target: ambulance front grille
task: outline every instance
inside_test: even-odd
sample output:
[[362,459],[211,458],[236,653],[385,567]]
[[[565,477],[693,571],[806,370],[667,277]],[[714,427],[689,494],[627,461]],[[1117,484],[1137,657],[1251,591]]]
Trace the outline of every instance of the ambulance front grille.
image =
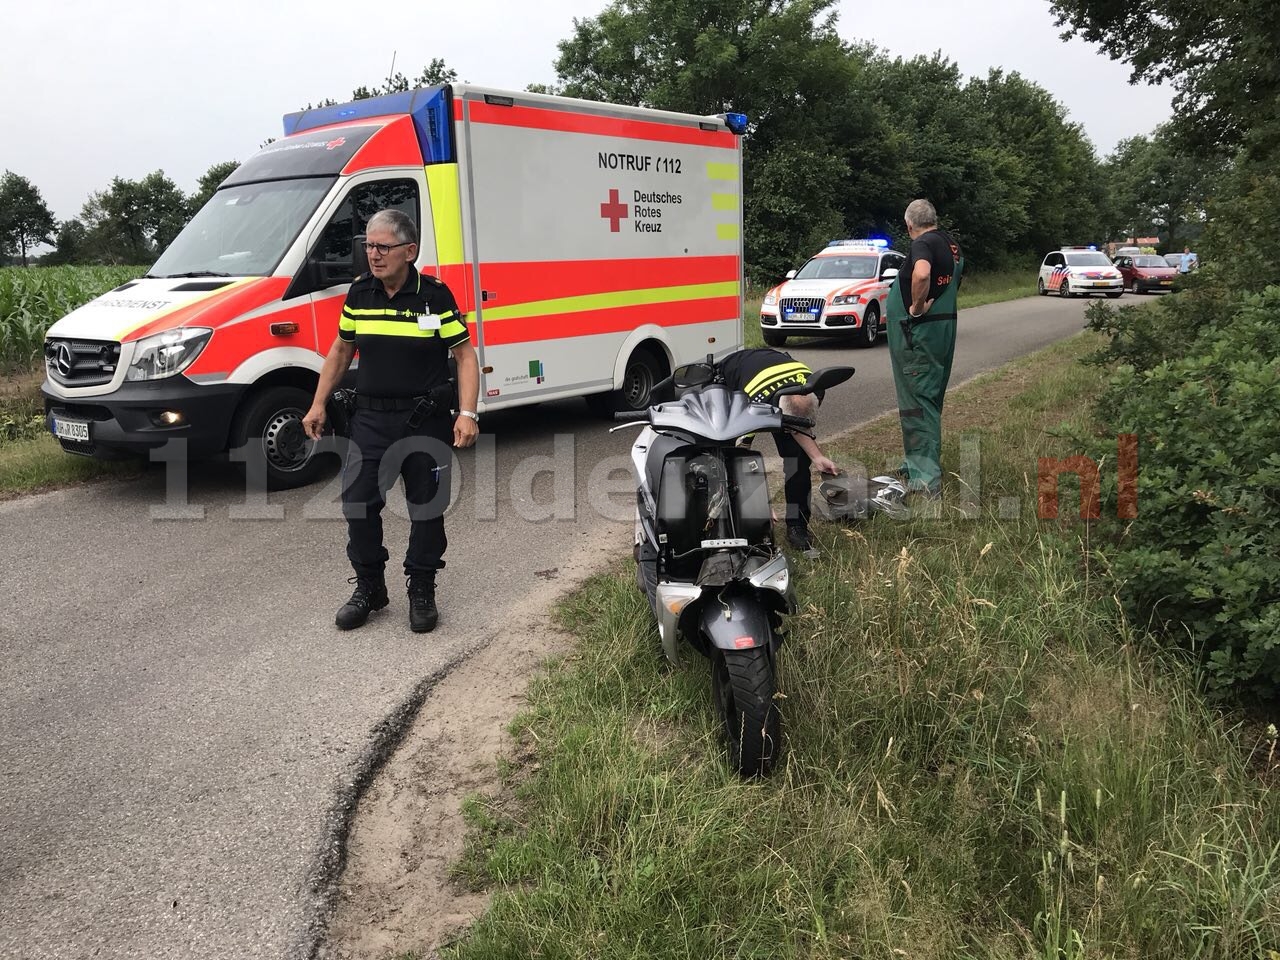
[[45,363],[47,372],[51,379],[61,384],[76,387],[94,386],[109,383],[114,377],[119,361],[121,346],[118,342],[69,339],[48,339],[45,344]]

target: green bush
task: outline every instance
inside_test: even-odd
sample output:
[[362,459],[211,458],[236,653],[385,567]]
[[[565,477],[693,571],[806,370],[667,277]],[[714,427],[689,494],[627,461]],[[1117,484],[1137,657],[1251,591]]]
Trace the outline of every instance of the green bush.
[[[1171,639],[1189,646],[1204,664],[1213,687],[1274,695],[1280,684],[1280,418],[1280,286],[1261,293],[1227,302],[1208,288],[1175,297],[1147,311],[1094,311],[1092,326],[1112,332],[1111,358],[1123,360],[1097,408],[1103,434],[1092,440],[1094,458],[1114,456],[1116,435],[1130,433],[1138,435],[1137,519],[1117,522],[1116,535],[1103,550],[1130,614],[1163,630]],[[1118,488],[1113,471],[1104,494],[1104,516],[1116,517]],[[1199,326],[1187,327],[1190,315],[1202,318]]]

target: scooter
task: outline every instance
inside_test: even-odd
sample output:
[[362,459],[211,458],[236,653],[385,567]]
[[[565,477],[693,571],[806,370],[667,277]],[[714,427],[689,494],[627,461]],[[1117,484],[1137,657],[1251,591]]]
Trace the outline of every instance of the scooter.
[[[673,664],[681,664],[681,640],[711,661],[713,701],[727,742],[730,763],[744,778],[770,774],[781,752],[781,717],[777,703],[776,657],[782,641],[783,617],[797,609],[789,562],[775,540],[763,454],[739,444],[741,437],[790,429],[812,430],[812,420],[784,414],[770,404],[752,402],[744,392],[728,389],[712,355],[704,363],[686,364],[653,389],[657,402],[643,413],[616,413],[616,419],[644,427],[631,449],[637,485],[635,552],[638,585],[645,591],[656,619],[663,652]],[[816,371],[806,383],[787,386],[778,394],[808,394],[838,385],[853,376],[853,367],[833,367]]]

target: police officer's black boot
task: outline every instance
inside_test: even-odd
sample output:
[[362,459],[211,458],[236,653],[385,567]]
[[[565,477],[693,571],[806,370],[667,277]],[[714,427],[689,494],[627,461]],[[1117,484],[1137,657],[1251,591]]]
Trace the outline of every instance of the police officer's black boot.
[[336,625],[339,629],[347,630],[362,626],[367,620],[371,612],[385,608],[389,602],[385,581],[381,576],[374,577],[356,576],[347,581],[355,583],[355,589],[350,599],[338,611],[335,618]]
[[435,576],[434,572],[427,574],[416,574],[408,578],[407,585],[409,604],[409,621],[412,632],[430,632],[437,626],[439,615],[435,600]]

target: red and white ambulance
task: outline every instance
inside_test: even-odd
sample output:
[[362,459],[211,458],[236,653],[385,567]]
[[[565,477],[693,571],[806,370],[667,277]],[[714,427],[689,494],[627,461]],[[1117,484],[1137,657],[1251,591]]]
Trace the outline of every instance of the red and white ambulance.
[[861,347],[872,347],[885,329],[885,305],[890,285],[905,261],[905,256],[889,248],[887,239],[836,239],[812,257],[798,270],[788,271],[785,282],[768,291],[762,301],[760,321],[764,342],[772,346],[783,346],[789,336],[836,337],[849,340]]
[[122,285],[62,318],[47,333],[45,403],[48,426],[68,452],[102,457],[143,453],[181,439],[193,458],[234,450],[236,460],[265,459],[269,486],[280,488],[311,482],[319,471],[301,429],[350,281],[366,267],[362,243],[366,220],[388,206],[407,212],[421,228],[418,268],[447,282],[467,317],[481,367],[481,411],[580,395],[603,407],[638,408],[647,404],[651,387],[677,365],[742,346],[742,115],[699,116],[453,83],[285,115],[285,135],[239,166],[142,278]]

